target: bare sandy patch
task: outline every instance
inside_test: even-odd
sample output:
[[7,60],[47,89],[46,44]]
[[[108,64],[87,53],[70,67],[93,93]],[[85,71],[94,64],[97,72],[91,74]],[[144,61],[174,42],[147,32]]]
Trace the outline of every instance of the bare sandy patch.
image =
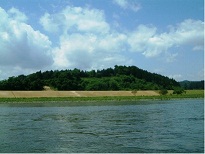
[[156,96],[160,95],[156,92],[154,91],[53,91],[47,90],[49,91],[0,91],[0,97],[3,98],[15,98],[13,97],[20,98],[24,98],[41,97],[97,97],[114,96]]
[[13,93],[13,91],[0,91],[0,98],[14,98],[15,97]]

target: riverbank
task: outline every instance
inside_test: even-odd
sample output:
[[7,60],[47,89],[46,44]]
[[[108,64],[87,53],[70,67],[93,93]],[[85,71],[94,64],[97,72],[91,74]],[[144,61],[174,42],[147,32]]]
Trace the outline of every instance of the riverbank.
[[58,97],[103,97],[122,96],[159,96],[159,93],[156,91],[152,91],[148,90],[146,91],[0,91],[0,98],[46,98],[53,97],[51,98]]
[[[0,91],[0,103],[6,102],[10,103],[15,102],[22,102],[20,103],[27,102],[48,102],[65,101],[72,102],[99,101],[127,101],[148,100],[164,100],[177,99],[198,98],[204,98],[204,90],[187,90],[186,93],[179,95],[173,95],[171,90],[167,95],[160,95],[155,91],[139,91],[135,92],[131,91],[54,91],[50,92],[42,91],[29,91],[25,92],[15,91],[11,91],[9,92],[11,97],[5,97],[8,96],[8,90],[6,94],[4,90],[4,97],[2,97],[2,91]],[[37,95],[37,94],[41,94],[42,95]],[[59,95],[54,95],[54,94],[58,94]],[[68,95],[63,95],[63,94],[67,94]],[[33,97],[28,97],[31,96]]]

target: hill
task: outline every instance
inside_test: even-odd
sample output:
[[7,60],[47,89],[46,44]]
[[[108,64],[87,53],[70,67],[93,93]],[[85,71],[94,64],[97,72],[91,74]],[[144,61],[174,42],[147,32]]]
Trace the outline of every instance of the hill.
[[44,90],[43,86],[48,86],[55,90],[114,90],[151,90],[168,89],[172,89],[175,87],[180,87],[179,83],[174,80],[156,73],[151,73],[145,70],[139,68],[135,66],[117,66],[117,65],[113,68],[109,68],[101,70],[97,70],[85,71],[77,69],[69,70],[63,70],[47,71],[43,72],[39,71],[35,73],[26,76],[24,75],[20,75],[16,77],[10,77],[6,80],[0,81],[0,90]]
[[180,86],[186,90],[200,89],[200,90],[204,89],[204,80],[200,81],[188,81],[187,80],[179,82]]

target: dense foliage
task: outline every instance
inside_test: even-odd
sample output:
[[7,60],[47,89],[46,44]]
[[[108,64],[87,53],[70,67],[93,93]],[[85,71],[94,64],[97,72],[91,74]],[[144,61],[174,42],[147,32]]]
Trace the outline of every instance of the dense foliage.
[[161,89],[159,92],[159,94],[164,95],[168,94],[168,90],[166,89]]
[[173,93],[174,94],[178,94],[176,95],[182,94],[187,92],[181,87],[175,87]]
[[20,75],[16,77],[11,77],[6,80],[0,81],[0,90],[42,90],[45,85],[49,86],[57,90],[151,90],[168,89],[172,89],[175,87],[180,87],[179,83],[174,80],[164,76],[155,73],[151,73],[147,71],[140,69],[135,66],[117,66],[117,65],[113,68],[111,68],[100,70],[83,71],[78,69],[69,70],[53,71],[48,71],[42,72],[40,71],[26,76],[24,75]]
[[185,89],[186,90],[201,89],[201,90],[204,89],[204,80],[200,81],[185,81],[179,82],[181,87]]

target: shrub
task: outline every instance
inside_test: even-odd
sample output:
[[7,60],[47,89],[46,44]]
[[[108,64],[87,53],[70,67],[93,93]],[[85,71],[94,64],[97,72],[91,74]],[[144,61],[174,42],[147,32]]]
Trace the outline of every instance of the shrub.
[[178,94],[176,95],[180,94],[185,93],[185,90],[183,88],[179,87],[175,87],[173,93],[174,94]]
[[162,95],[166,95],[168,92],[168,90],[166,89],[162,89],[158,92]]

